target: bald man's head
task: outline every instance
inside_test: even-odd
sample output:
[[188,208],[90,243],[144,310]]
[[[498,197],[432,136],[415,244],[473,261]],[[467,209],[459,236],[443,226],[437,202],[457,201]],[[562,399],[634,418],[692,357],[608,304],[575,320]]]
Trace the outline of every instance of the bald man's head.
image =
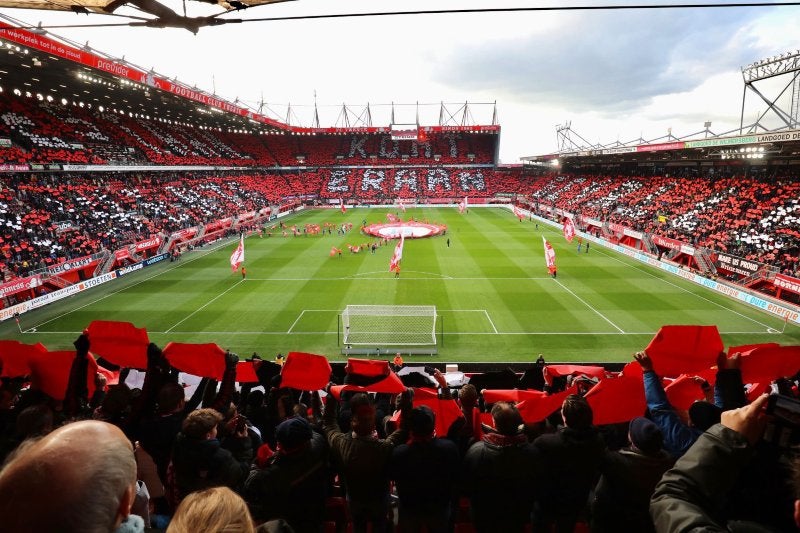
[[106,532],[113,531],[124,517],[128,515],[135,493],[136,467],[131,444],[119,428],[108,423],[97,421],[82,421],[65,425],[37,441],[24,443],[0,472],[0,523],[4,532]]

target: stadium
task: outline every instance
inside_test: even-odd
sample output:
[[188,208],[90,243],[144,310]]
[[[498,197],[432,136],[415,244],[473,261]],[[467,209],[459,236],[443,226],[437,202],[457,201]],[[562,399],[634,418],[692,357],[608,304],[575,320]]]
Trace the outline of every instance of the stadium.
[[[336,125],[302,124],[232,100],[38,28],[0,14],[0,358],[4,383],[40,390],[66,403],[74,392],[75,350],[87,338],[91,354],[84,397],[123,382],[143,390],[161,353],[192,393],[201,379],[235,383],[239,395],[282,374],[284,395],[300,401],[300,390],[324,389],[329,379],[346,390],[396,394],[405,389],[390,378],[423,392],[444,378],[455,394],[471,379],[484,405],[515,401],[526,424],[542,424],[571,392],[587,397],[596,425],[624,424],[645,413],[648,368],[632,355],[647,348],[673,405],[686,412],[735,352],[750,402],[778,379],[795,378],[800,368],[800,51],[758,60],[741,69],[745,82],[740,128],[714,134],[710,121],[696,133],[605,144],[588,142],[568,124],[557,127],[558,150],[522,157],[519,164],[500,164],[501,131],[495,103],[438,104],[438,123],[413,123],[392,103],[390,120],[373,124],[369,108],[342,107]],[[199,30],[213,21],[148,10],[154,17],[141,25]],[[343,502],[327,498],[325,532],[353,526]],[[455,531],[488,530],[461,499]],[[756,99],[762,110],[753,124],[745,124],[745,99]],[[496,424],[487,409],[475,423]],[[575,517],[579,528],[591,522],[583,512]],[[473,121],[479,107],[490,120]],[[436,426],[442,436],[453,428]]]

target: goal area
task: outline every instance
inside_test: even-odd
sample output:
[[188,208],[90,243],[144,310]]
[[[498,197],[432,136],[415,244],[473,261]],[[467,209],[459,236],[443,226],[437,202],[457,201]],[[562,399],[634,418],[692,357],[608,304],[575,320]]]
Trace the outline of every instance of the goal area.
[[341,337],[343,348],[342,353],[353,354],[371,354],[380,355],[398,351],[406,353],[436,353],[437,337],[436,333],[437,315],[436,306],[404,305],[348,305],[341,314]]

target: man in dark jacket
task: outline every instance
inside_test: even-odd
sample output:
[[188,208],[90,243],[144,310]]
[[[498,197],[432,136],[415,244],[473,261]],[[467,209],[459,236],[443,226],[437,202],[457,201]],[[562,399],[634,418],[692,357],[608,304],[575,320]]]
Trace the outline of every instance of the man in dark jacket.
[[469,498],[475,530],[479,532],[522,532],[530,518],[535,484],[540,482],[537,475],[538,469],[534,452],[522,431],[523,420],[515,406],[506,402],[497,402],[491,410],[494,429],[486,433],[481,441],[474,443],[468,450],[464,460],[464,490]]
[[281,422],[276,429],[277,450],[264,466],[254,466],[245,484],[244,495],[255,520],[262,521],[284,518],[296,533],[317,532],[321,530],[325,514],[325,501],[328,486],[327,447],[324,437],[313,431],[308,421],[302,418],[294,417]]
[[[735,531],[760,532],[793,531],[792,522],[800,527],[800,480],[798,459],[794,459],[793,495],[788,493],[791,485],[787,482],[792,473],[787,469],[783,469],[782,476],[776,475],[753,487],[741,486],[748,483],[745,471],[759,459],[761,440],[767,419],[764,412],[769,396],[764,394],[748,406],[723,412],[721,422],[702,434],[694,444],[661,479],[651,500],[650,511],[657,532],[692,531]],[[752,517],[742,516],[741,509],[731,509],[729,503],[742,490],[754,489],[768,494],[768,498]],[[770,506],[774,508],[765,511]]]
[[673,465],[674,461],[662,448],[663,436],[657,425],[643,417],[637,417],[630,422],[628,436],[630,447],[621,450],[607,452],[601,467],[602,475],[595,490],[595,496],[592,506],[592,531],[596,533],[607,532],[653,532],[654,528],[649,513],[650,497],[665,471]]
[[171,502],[175,507],[188,493],[216,486],[226,486],[237,491],[248,475],[250,463],[253,457],[251,443],[246,426],[242,429],[238,429],[222,444],[217,438],[217,426],[223,418],[219,412],[210,408],[195,410],[187,416],[175,441],[170,465],[172,472],[168,474]]
[[410,437],[408,443],[397,446],[393,451],[389,469],[391,479],[395,481],[399,502],[399,513],[398,522],[401,533],[416,532],[426,528],[429,533],[444,533],[449,530],[451,506],[454,495],[454,486],[460,471],[460,459],[456,445],[451,440],[436,438],[435,433],[435,414],[426,405],[412,409],[410,414],[409,429]]
[[606,445],[596,429],[592,424],[593,416],[591,407],[583,397],[572,394],[563,401],[561,412],[564,426],[555,433],[540,436],[533,443],[543,467],[543,477],[538,486],[539,490],[534,508],[534,531],[550,531],[554,525],[557,532],[572,532],[579,517],[584,514],[590,490],[595,486],[599,476],[599,468],[605,453]]
[[[405,422],[401,422],[401,427],[384,439],[379,439],[376,430],[376,410],[366,394],[358,393],[351,398],[350,403],[352,414],[350,425],[351,432],[347,435],[340,430],[337,420],[337,400],[330,393],[326,398],[323,427],[330,449],[332,462],[342,476],[346,488],[348,505],[355,532],[367,531],[370,523],[373,532],[378,533],[388,531],[389,491],[388,464],[394,447],[406,440]],[[406,414],[410,409],[410,397],[403,404],[403,410]]]

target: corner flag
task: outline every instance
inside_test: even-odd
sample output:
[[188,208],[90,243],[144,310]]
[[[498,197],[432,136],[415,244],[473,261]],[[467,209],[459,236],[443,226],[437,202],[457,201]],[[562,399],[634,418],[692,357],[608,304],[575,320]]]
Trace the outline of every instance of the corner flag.
[[232,267],[232,271],[236,272],[241,264],[243,263],[245,257],[244,255],[244,251],[243,232],[240,236],[240,241],[237,247],[232,254],[230,258],[230,262]]
[[342,213],[346,213],[347,211],[346,205],[344,203],[342,198],[340,198],[340,208]]

